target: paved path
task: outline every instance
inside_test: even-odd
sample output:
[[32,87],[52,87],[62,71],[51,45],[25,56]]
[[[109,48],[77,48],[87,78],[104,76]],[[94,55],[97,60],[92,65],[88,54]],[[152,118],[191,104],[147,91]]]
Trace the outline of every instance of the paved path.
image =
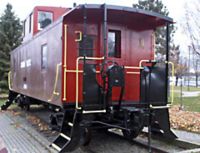
[[0,136],[0,153],[8,153],[8,152],[2,138]]
[[5,113],[0,112],[0,135],[2,139],[0,139],[0,149],[0,153],[4,153],[5,152],[1,152],[1,145],[3,145],[3,143],[1,140],[3,140],[7,150],[8,150],[9,153],[51,153],[55,151],[51,150],[50,150],[49,146],[48,148],[49,142],[36,131],[32,128],[21,122],[20,121],[20,120],[17,121],[11,118]]
[[[184,97],[198,97],[200,95],[200,91],[182,91],[183,98]],[[175,90],[173,91],[180,94],[180,90]]]
[[190,142],[194,142],[200,144],[200,134],[190,132],[178,130],[173,130],[177,136],[178,138],[189,141]]
[[[3,112],[5,113],[0,112],[0,135],[1,135],[4,142],[9,153],[56,153],[56,151],[49,148],[50,141],[46,140],[48,139],[36,131],[33,127],[30,126],[30,123],[27,122],[25,118],[15,115],[14,116],[9,112]],[[99,134],[100,133],[94,133],[90,145],[86,147],[81,147],[71,153],[135,153],[133,152],[142,153],[147,153],[147,150],[131,143],[128,143],[123,139],[117,137],[113,139],[113,136],[109,136],[103,133]]]
[[200,91],[184,91],[183,93],[183,97],[198,97],[200,95]]

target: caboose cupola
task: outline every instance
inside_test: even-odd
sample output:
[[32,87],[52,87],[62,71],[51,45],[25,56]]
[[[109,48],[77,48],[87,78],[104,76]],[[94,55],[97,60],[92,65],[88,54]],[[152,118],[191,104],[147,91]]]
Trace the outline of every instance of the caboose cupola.
[[36,6],[26,19],[24,20],[23,25],[23,34],[24,32],[23,42],[24,42],[28,40],[32,39],[33,36],[55,21],[59,18],[65,13],[70,10],[68,8],[56,7],[40,6]]

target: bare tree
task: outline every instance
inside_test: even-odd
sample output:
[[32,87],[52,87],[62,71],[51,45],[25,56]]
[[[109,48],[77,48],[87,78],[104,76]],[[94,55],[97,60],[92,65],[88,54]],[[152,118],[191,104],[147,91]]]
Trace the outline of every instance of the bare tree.
[[199,36],[200,30],[200,21],[199,23],[200,17],[200,7],[199,9],[200,0],[194,0],[191,2],[190,0],[190,4],[188,1],[185,5],[185,22],[183,27],[188,37],[189,41],[189,45],[191,46],[191,50],[193,55],[192,63],[190,63],[195,71],[196,83],[197,88],[198,86],[199,70],[200,50],[200,34]]
[[170,60],[174,63],[175,71],[175,75],[176,79],[175,84],[177,87],[179,78],[181,78],[183,75],[184,74],[186,73],[188,69],[187,68],[187,63],[183,63],[183,61],[180,56],[180,47],[178,46],[173,45],[171,49],[170,56]]

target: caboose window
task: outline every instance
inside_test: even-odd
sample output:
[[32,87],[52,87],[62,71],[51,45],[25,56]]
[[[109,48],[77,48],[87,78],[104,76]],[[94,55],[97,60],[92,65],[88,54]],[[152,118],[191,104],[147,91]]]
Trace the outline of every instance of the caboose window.
[[40,11],[38,13],[38,30],[41,30],[53,22],[53,13],[50,12]]
[[92,57],[93,57],[93,55],[95,47],[94,42],[95,44],[95,38],[96,37],[87,35],[84,41],[84,38],[79,44],[79,56],[84,56],[85,53],[85,56]]
[[29,19],[29,33],[31,33],[32,29],[31,30],[32,26],[32,22],[33,14],[31,12]]
[[121,58],[121,31],[115,30],[109,30],[108,35],[108,56],[110,57]]
[[24,20],[23,25],[23,32],[25,38],[26,32],[26,20]]
[[45,45],[42,45],[41,50],[41,68],[43,69],[47,69],[47,44],[43,44]]

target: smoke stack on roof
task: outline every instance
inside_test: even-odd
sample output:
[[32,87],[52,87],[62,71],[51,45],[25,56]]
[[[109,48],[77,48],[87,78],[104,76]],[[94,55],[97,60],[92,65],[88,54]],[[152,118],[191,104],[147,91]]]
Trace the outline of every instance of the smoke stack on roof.
[[74,1],[73,6],[74,7],[78,6],[77,5]]

